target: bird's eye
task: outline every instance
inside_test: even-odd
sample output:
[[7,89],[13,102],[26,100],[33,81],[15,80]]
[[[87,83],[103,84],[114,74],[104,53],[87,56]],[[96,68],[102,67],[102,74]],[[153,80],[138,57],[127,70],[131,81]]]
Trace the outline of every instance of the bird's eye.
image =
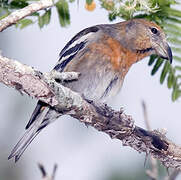
[[154,34],[157,34],[158,30],[155,28],[151,28],[151,32]]

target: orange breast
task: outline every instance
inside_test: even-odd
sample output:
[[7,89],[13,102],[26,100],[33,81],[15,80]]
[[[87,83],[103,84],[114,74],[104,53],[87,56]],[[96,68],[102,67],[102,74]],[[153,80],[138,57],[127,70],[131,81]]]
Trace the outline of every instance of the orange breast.
[[106,36],[105,36],[101,39],[100,39],[98,43],[92,43],[90,47],[90,48],[95,50],[98,53],[102,54],[103,58],[101,59],[105,60],[110,61],[114,70],[117,71],[122,72],[120,73],[124,76],[128,71],[132,64],[143,58],[148,55],[143,54],[139,54],[135,52],[133,52],[125,48],[116,40],[110,37]]

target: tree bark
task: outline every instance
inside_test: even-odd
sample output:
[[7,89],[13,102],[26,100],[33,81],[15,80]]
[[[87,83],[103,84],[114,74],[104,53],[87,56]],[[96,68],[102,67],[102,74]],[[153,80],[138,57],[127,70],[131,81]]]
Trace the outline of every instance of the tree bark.
[[30,15],[33,14],[33,13],[46,8],[53,6],[53,1],[51,0],[40,0],[40,1],[33,3],[27,6],[26,7],[19,10],[13,12],[8,16],[4,18],[0,21],[0,32],[1,32],[8,27],[12,25],[17,23],[17,22],[25,17]]
[[[148,156],[149,154],[158,159],[167,167],[181,169],[181,147],[175,144],[171,141],[167,139],[165,135],[158,131],[148,131],[141,128],[135,125],[132,117],[125,114],[122,110],[116,111],[109,107],[105,104],[100,104],[92,101],[86,100],[79,95],[78,93],[74,92],[69,89],[58,83],[54,80],[55,76],[57,79],[57,74],[49,73],[44,74],[26,65],[24,65],[14,60],[4,57],[0,56],[0,82],[1,82],[8,86],[16,89],[22,93],[28,94],[28,95],[44,102],[55,108],[55,110],[62,112],[71,116],[88,125],[92,126],[98,130],[103,132],[107,134],[112,138],[118,139],[122,141],[123,146],[129,146],[139,152],[145,152]],[[59,73],[59,79],[66,80],[66,73],[63,73],[62,77]],[[70,74],[68,72],[67,79],[77,78],[76,73],[70,78]]]

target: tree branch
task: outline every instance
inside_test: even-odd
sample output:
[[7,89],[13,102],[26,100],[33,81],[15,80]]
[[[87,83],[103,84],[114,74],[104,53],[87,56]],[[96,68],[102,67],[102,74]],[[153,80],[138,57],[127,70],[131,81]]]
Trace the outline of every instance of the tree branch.
[[1,32],[5,29],[13,24],[17,23],[17,22],[25,17],[30,15],[33,14],[33,13],[46,8],[53,6],[53,1],[51,0],[40,0],[40,1],[33,3],[19,10],[17,10],[13,12],[9,15],[1,20],[0,23],[0,32]]
[[1,82],[10,87],[12,87],[19,91],[21,94],[25,93],[34,98],[40,99],[41,100],[53,106],[57,104],[58,104],[58,102],[48,86],[47,85],[40,77],[42,73],[37,71],[31,67],[22,64],[17,61],[12,60],[5,57],[0,56],[0,82]]
[[139,152],[145,152],[160,160],[166,167],[170,167],[174,168],[181,169],[181,147],[176,145],[166,138],[166,136],[155,130],[153,131],[148,131],[141,128],[135,125],[133,120],[131,116],[127,115],[121,111],[115,111],[109,107],[105,104],[100,104],[90,101],[83,99],[78,93],[74,92],[58,83],[52,78],[52,74],[48,74],[48,73],[44,75],[30,67],[22,64],[16,61],[0,56],[0,81],[6,85],[13,87],[21,92],[29,95],[47,103],[55,108],[55,110],[60,111],[73,117],[86,124],[87,125],[91,125],[99,131],[105,132],[107,134],[112,138],[115,138],[121,140],[124,146],[129,146]]
[[176,169],[174,169],[169,176],[164,179],[167,180],[176,180],[176,179],[180,173],[180,170]]

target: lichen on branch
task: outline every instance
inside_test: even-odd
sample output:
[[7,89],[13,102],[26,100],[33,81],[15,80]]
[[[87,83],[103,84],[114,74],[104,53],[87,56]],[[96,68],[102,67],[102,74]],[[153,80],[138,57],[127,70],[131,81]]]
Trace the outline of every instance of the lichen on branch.
[[[10,87],[13,87],[18,90],[28,95],[44,102],[52,106],[55,110],[63,112],[63,114],[68,114],[73,117],[86,124],[93,127],[99,131],[103,132],[107,134],[112,138],[115,138],[121,140],[124,146],[129,146],[139,152],[144,152],[147,154],[149,154],[158,159],[167,167],[181,169],[181,147],[175,144],[171,141],[167,139],[165,135],[157,131],[148,131],[136,126],[132,117],[125,114],[122,110],[116,111],[106,105],[84,99],[81,95],[71,90],[56,82],[54,78],[60,78],[66,79],[65,72],[62,77],[61,74],[62,73],[53,75],[48,73],[44,74],[28,66],[14,60],[6,58],[7,57],[0,56],[0,82],[1,82]],[[69,72],[67,78],[71,78]],[[76,74],[75,78],[77,78],[77,74],[73,72],[74,76]]]

